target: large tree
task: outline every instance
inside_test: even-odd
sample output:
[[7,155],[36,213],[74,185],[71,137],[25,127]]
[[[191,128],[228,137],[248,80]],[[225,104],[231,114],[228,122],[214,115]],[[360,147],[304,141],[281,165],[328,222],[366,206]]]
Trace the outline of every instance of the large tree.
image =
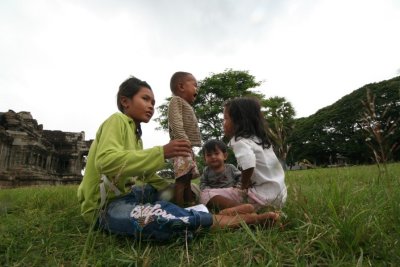
[[[362,87],[343,97],[335,103],[320,110],[316,113],[306,118],[297,119],[295,123],[295,128],[291,136],[289,141],[292,145],[289,158],[293,159],[293,161],[299,161],[303,159],[307,159],[318,165],[332,164],[336,163],[338,157],[346,157],[349,163],[358,164],[371,162],[371,153],[367,145],[365,132],[362,126],[362,119],[363,107],[362,100],[366,100],[367,90],[376,96],[375,103],[377,113],[382,114],[386,110],[386,114],[394,120],[400,116],[400,97],[399,93],[400,85],[400,76],[390,80],[369,84]],[[390,144],[400,139],[400,131],[397,127],[389,137]],[[400,160],[399,150],[393,154],[393,159]],[[388,122],[382,121],[382,125]]]

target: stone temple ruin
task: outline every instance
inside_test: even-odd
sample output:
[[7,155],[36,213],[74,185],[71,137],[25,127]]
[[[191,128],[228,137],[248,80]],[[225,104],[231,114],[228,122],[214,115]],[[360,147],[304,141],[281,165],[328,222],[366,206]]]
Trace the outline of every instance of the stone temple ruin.
[[43,130],[43,126],[38,124],[29,112],[15,112],[10,110],[7,112],[0,112],[0,188],[7,188],[23,186],[42,185],[75,184],[80,182],[82,178],[82,172],[89,149],[92,140],[86,142],[84,132],[79,133],[45,130]]

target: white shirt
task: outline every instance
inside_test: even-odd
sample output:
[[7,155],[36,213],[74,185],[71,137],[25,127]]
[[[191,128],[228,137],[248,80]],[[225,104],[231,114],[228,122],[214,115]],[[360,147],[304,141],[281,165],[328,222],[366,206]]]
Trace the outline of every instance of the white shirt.
[[245,170],[251,168],[255,168],[251,178],[252,184],[251,188],[248,189],[256,194],[260,199],[267,204],[270,204],[274,206],[282,207],[286,200],[287,194],[287,189],[284,180],[284,172],[280,162],[273,151],[272,147],[263,149],[261,145],[259,145],[255,142],[259,138],[239,138],[236,141],[234,136],[229,142],[229,146],[232,148],[238,163],[240,169]]

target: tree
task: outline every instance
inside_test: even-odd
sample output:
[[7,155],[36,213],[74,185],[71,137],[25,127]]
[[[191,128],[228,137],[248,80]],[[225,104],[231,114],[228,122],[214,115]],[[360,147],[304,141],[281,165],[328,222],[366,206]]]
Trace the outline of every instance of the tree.
[[295,111],[291,103],[287,101],[284,97],[275,96],[263,101],[262,100],[263,112],[268,123],[267,132],[269,137],[274,145],[276,153],[279,159],[284,163],[286,162],[287,156],[290,148],[290,144],[288,142],[288,138],[292,132],[294,127],[294,121]]
[[[388,118],[396,119],[400,117],[400,97],[399,93],[400,83],[400,76],[395,78],[377,83],[368,84],[343,97],[333,104],[321,109],[314,114],[308,117],[295,120],[295,127],[289,141],[292,145],[290,152],[288,157],[296,161],[307,159],[318,165],[335,164],[338,156],[346,158],[347,163],[359,164],[364,163],[371,163],[370,151],[365,140],[365,132],[363,129],[362,113],[364,109],[361,100],[365,98],[366,92],[368,89],[376,96],[375,101],[375,107],[379,115],[386,112]],[[395,143],[395,140],[400,140],[400,128],[396,127],[393,132],[388,137],[389,143]],[[393,160],[400,160],[399,150],[393,152]]]

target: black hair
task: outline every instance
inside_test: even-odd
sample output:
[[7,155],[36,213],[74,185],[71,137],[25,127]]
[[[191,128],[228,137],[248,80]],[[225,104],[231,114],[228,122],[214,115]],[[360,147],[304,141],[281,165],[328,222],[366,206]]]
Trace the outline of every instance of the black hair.
[[227,145],[222,141],[215,139],[211,139],[204,143],[203,147],[202,148],[202,154],[205,155],[205,153],[209,152],[213,152],[219,149],[224,153],[227,153]]
[[178,71],[173,74],[170,81],[170,88],[173,94],[175,94],[178,87],[178,85],[183,79],[192,74],[188,72]]
[[117,103],[118,109],[122,112],[124,112],[124,110],[120,100],[122,96],[129,98],[131,98],[139,92],[142,87],[145,87],[151,90],[152,90],[150,86],[147,82],[141,80],[133,76],[131,76],[131,77],[127,79],[119,86],[119,90],[117,94]]
[[266,122],[261,111],[261,107],[258,99],[251,97],[240,97],[229,100],[225,102],[224,107],[226,111],[229,115],[232,121],[233,130],[236,141],[239,137],[245,138],[258,137],[260,141],[255,143],[260,145],[264,148],[269,148],[271,144],[266,132],[267,123]]

